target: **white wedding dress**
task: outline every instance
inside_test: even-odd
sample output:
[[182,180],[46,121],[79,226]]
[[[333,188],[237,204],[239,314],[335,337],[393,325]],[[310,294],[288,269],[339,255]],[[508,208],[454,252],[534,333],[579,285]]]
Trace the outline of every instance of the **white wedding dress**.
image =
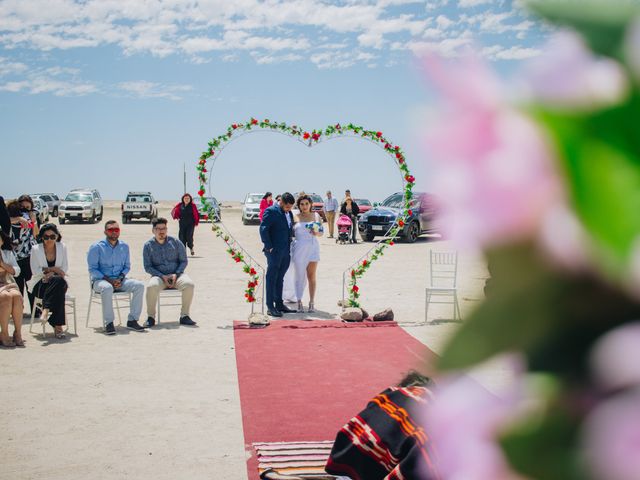
[[[301,300],[307,283],[307,276],[306,271],[307,267],[310,262],[318,262],[320,259],[320,250],[319,243],[316,237],[310,233],[306,225],[314,222],[296,222],[293,227],[294,233],[294,240],[291,245],[291,262],[284,279],[283,292],[283,301],[296,303]],[[320,221],[317,213],[315,221]]]

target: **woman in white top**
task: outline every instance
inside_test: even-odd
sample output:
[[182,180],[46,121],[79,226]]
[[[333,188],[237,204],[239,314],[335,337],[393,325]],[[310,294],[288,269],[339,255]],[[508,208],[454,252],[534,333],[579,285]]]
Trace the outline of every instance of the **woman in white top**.
[[[13,249],[12,239],[4,232],[0,230],[0,250],[1,254],[0,259],[0,347],[7,348],[24,347],[24,342],[21,336],[21,331],[23,311],[23,299],[18,287],[13,278],[21,273]],[[9,335],[9,319],[11,316],[14,320],[14,329],[13,340]]]
[[38,237],[39,243],[32,249],[30,261],[32,277],[26,284],[35,297],[43,299],[43,309],[41,317],[41,323],[48,322],[54,329],[56,338],[64,338],[65,312],[65,296],[67,289],[66,275],[68,270],[68,264],[66,247],[61,241],[61,235],[55,224],[49,223],[41,227]]
[[317,238],[323,234],[312,226],[322,225],[317,213],[312,212],[312,199],[305,194],[298,197],[297,204],[299,213],[295,218],[295,223],[293,228],[295,240],[292,245],[291,254],[291,263],[294,269],[295,296],[298,303],[298,311],[304,312],[302,298],[307,281],[309,285],[309,311],[313,313],[316,289],[316,275],[318,263],[320,259],[320,250]]

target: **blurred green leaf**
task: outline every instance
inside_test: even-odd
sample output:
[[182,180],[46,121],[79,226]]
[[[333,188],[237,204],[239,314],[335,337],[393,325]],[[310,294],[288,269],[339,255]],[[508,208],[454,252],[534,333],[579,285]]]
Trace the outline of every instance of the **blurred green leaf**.
[[491,289],[486,300],[474,311],[450,341],[438,362],[438,367],[443,370],[465,368],[488,359],[498,353],[516,350],[527,350],[540,341],[556,324],[555,305],[553,301],[553,292],[559,288],[557,279],[545,267],[532,245],[524,244],[507,247],[489,252],[488,261],[492,278]]
[[579,467],[579,462],[576,456],[575,448],[578,432],[578,423],[576,418],[571,416],[561,407],[546,410],[542,417],[533,415],[523,422],[517,425],[501,437],[500,444],[512,468],[528,478],[550,480],[582,480],[586,477]]
[[640,318],[640,302],[630,297],[621,289],[587,273],[572,273],[559,270],[550,264],[548,258],[538,252],[533,245],[522,244],[504,247],[489,252],[487,258],[491,275],[491,284],[485,301],[473,312],[448,343],[438,363],[440,370],[455,370],[467,368],[503,352],[520,351],[526,356],[530,371],[552,372],[572,382],[584,380],[588,374],[588,353],[595,341],[606,331],[617,326]]
[[636,90],[623,105],[593,113],[580,115],[546,111],[536,115],[548,129],[559,153],[573,205],[579,217],[601,250],[601,265],[608,273],[620,278],[626,275],[630,257],[636,240],[640,234],[640,109],[640,96]]
[[583,36],[590,47],[595,53],[620,59],[626,28],[630,20],[640,13],[640,5],[635,1],[587,0],[529,0],[524,3],[530,10],[552,23],[573,28]]

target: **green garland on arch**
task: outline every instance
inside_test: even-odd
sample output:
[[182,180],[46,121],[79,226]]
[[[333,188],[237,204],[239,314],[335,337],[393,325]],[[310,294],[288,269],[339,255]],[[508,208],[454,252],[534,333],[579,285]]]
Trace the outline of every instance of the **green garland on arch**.
[[[206,198],[207,168],[207,161],[217,156],[222,148],[236,135],[259,129],[282,133],[304,142],[309,146],[313,146],[322,140],[347,135],[363,138],[379,145],[393,159],[403,176],[404,206],[403,212],[398,216],[397,222],[389,231],[386,238],[380,242],[356,267],[352,269],[348,289],[349,293],[348,306],[359,307],[360,290],[358,286],[358,281],[376,260],[383,256],[386,248],[393,245],[396,237],[412,213],[410,208],[415,182],[414,176],[410,173],[403,150],[385,138],[381,131],[369,130],[352,123],[330,125],[322,129],[306,130],[296,125],[289,125],[283,122],[275,122],[268,119],[258,120],[252,116],[248,121],[241,123],[234,123],[229,126],[225,133],[214,138],[208,142],[208,148],[201,153],[197,166],[199,186],[198,194],[206,211],[211,215],[213,207]],[[243,271],[250,276],[244,298],[249,302],[255,301],[254,291],[258,281],[255,271],[245,260],[243,255],[233,248],[231,238],[222,232],[220,227],[212,227],[217,236],[224,240],[228,247],[228,252],[235,262],[243,265]]]

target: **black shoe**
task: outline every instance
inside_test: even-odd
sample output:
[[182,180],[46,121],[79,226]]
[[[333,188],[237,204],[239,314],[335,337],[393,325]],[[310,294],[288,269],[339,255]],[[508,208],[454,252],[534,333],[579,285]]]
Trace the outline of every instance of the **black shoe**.
[[155,320],[154,318],[149,316],[146,321],[143,325],[144,328],[150,328],[155,326]]
[[143,327],[139,325],[137,321],[127,321],[127,329],[128,329],[140,332],[144,331],[144,329]]
[[282,305],[276,307],[279,312],[284,313],[297,313],[297,310],[291,309],[284,305]]
[[274,317],[282,317],[283,315],[281,312],[276,309],[274,309],[268,308],[268,315]]
[[106,325],[104,333],[107,335],[115,335],[116,333],[116,331],[113,323],[110,323]]
[[190,326],[194,326],[198,324],[190,318],[190,317],[186,315],[181,317],[179,323],[182,325]]

